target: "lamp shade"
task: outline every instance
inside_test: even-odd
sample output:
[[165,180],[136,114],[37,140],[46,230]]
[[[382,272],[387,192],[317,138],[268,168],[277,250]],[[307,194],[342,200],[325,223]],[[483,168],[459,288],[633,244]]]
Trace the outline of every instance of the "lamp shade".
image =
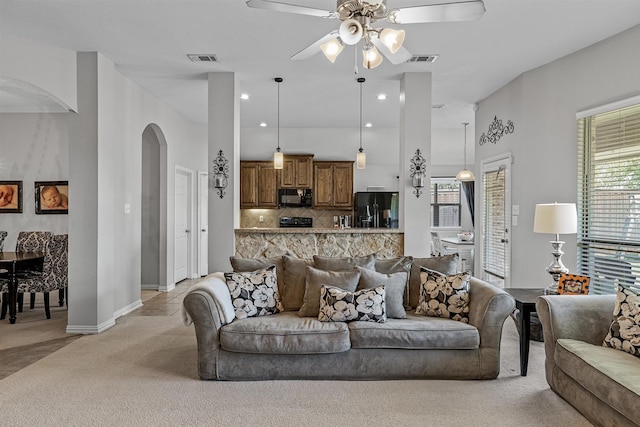
[[320,45],[320,47],[325,56],[326,56],[333,64],[343,49],[343,44],[340,39],[336,37]]
[[360,149],[357,154],[356,161],[357,170],[358,169],[365,169],[366,167],[366,153],[362,150],[364,149]]
[[475,175],[469,170],[465,169],[458,172],[455,178],[458,181],[463,181],[461,182],[470,181],[474,181],[475,179]]
[[533,231],[536,233],[559,234],[572,234],[577,232],[577,216],[576,205],[573,203],[555,203],[551,204],[537,204],[535,208],[534,227]]
[[390,28],[384,28],[380,33],[379,37],[382,43],[389,49],[391,53],[396,53],[402,46],[403,42],[405,38],[405,30],[397,30]]
[[363,66],[368,69],[372,69],[378,66],[382,63],[383,59],[382,55],[378,51],[375,46],[371,45],[369,46],[365,46],[363,50]]

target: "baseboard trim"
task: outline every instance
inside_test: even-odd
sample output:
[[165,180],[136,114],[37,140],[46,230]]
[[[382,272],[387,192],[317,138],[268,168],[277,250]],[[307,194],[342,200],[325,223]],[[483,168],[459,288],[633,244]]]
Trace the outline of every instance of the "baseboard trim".
[[175,289],[175,283],[171,283],[164,286],[159,286],[157,290],[161,292],[169,292]]
[[160,285],[158,284],[142,284],[141,287],[142,290],[151,290],[156,291],[159,289]]
[[138,299],[138,300],[126,306],[121,309],[114,312],[114,318],[116,319],[125,315],[143,306],[141,299]]
[[116,325],[115,318],[112,318],[96,326],[90,325],[67,325],[66,329],[66,333],[73,334],[98,334]]

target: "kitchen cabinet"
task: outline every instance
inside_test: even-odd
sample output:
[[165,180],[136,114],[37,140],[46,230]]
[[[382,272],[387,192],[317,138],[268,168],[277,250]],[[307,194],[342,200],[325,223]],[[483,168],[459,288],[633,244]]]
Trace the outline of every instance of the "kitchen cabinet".
[[351,210],[353,207],[353,161],[313,161],[313,207],[320,209],[338,209]]
[[288,188],[305,189],[312,188],[313,168],[312,170],[313,160],[313,155],[308,155],[284,155],[283,169],[280,171],[279,188]]
[[240,161],[240,208],[277,208],[277,174],[272,161]]

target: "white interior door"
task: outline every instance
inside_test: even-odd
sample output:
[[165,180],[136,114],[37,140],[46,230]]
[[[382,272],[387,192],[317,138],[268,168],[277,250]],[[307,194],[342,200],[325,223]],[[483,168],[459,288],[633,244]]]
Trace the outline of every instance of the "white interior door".
[[511,227],[510,223],[511,213],[511,156],[509,154],[482,163],[482,240],[480,245],[481,255],[481,278],[500,287],[510,288],[510,251]]
[[207,172],[199,172],[199,185],[198,189],[199,193],[198,204],[198,227],[199,231],[198,238],[198,273],[200,277],[208,275],[208,176]]
[[176,168],[175,181],[175,231],[174,254],[174,282],[176,283],[188,277],[190,237],[190,223],[189,219],[190,215],[190,171],[182,169]]

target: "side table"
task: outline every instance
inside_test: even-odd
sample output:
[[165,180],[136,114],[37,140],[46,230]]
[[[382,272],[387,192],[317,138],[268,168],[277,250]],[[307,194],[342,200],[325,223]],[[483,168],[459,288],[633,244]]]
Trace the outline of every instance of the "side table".
[[545,288],[505,288],[504,290],[515,298],[516,307],[520,312],[519,324],[520,336],[519,340],[520,360],[520,366],[521,376],[526,376],[527,374],[529,352],[530,334],[530,314],[536,312],[535,307],[536,298],[545,294]]

